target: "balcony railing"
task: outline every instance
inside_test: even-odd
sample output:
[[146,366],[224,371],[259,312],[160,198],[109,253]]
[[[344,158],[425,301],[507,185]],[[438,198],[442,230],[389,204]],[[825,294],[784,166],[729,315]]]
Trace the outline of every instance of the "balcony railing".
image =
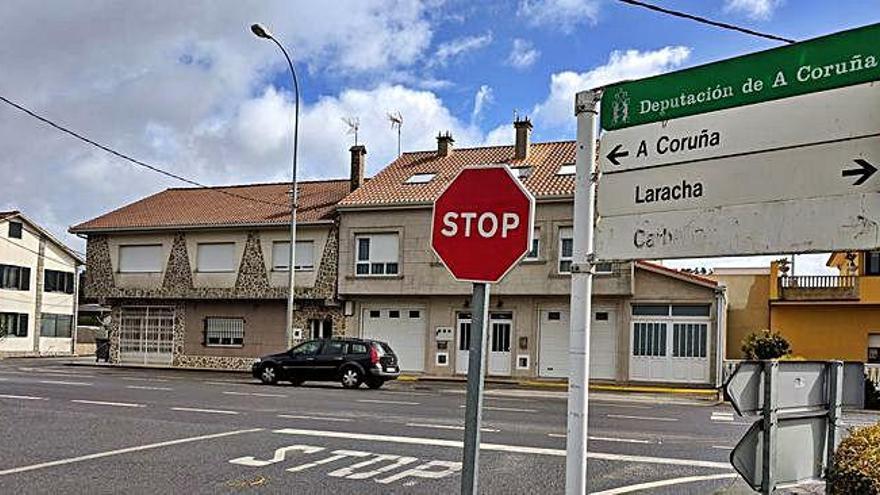
[[783,276],[778,279],[780,298],[788,300],[859,300],[859,277],[854,275],[810,275],[808,276]]

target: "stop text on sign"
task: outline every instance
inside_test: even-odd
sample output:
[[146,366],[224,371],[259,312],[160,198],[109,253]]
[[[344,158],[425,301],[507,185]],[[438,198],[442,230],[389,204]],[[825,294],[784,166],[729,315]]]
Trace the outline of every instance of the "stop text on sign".
[[481,214],[474,212],[446,212],[443,217],[444,227],[440,230],[441,234],[447,237],[455,237],[462,229],[464,238],[469,238],[475,233],[484,238],[494,238],[499,231],[502,238],[507,238],[509,233],[520,226],[520,216],[516,213],[502,213],[500,220],[498,215],[492,212],[485,212]]

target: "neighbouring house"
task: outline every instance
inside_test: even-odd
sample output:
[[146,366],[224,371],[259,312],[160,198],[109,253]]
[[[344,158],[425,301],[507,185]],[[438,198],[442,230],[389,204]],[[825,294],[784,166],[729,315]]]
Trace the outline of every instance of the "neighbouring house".
[[111,362],[156,364],[180,367],[248,368],[254,357],[281,351],[305,337],[326,337],[343,332],[345,324],[336,294],[337,258],[337,202],[363,182],[362,147],[354,147],[352,155],[362,161],[353,164],[351,180],[304,181],[298,184],[296,255],[292,263],[295,274],[295,313],[289,339],[285,330],[289,269],[289,226],[290,220],[289,183],[263,184],[207,188],[171,188],[70,228],[71,232],[87,237],[86,296],[110,308]]
[[84,262],[79,255],[45,230],[18,211],[0,212],[0,355],[11,356],[54,355],[72,354],[75,335],[77,307],[77,271]]
[[[398,354],[403,370],[442,376],[467,374],[472,285],[454,281],[430,248],[431,203],[463,167],[505,163],[537,199],[533,250],[491,291],[487,371],[490,376],[526,378],[567,378],[569,367],[569,340],[570,272],[573,242],[573,205],[576,143],[572,141],[530,143],[531,123],[524,119],[516,121],[514,145],[456,149],[451,134],[440,134],[436,150],[405,153],[339,203],[339,297],[343,300],[348,334],[387,340]],[[648,263],[598,263],[594,280],[591,340],[591,379],[623,383],[681,383],[712,387],[720,383],[724,341],[725,294],[715,281]]]
[[780,332],[791,342],[793,354],[806,359],[825,360],[834,359],[880,363],[880,251],[833,253],[826,264],[839,272],[835,275],[788,275],[786,263],[775,262],[771,264],[769,277],[769,327]]
[[742,346],[743,340],[751,333],[770,328],[770,269],[766,267],[748,268],[720,267],[715,269],[707,277],[726,287],[728,307],[727,318],[726,359],[734,360],[743,359]]

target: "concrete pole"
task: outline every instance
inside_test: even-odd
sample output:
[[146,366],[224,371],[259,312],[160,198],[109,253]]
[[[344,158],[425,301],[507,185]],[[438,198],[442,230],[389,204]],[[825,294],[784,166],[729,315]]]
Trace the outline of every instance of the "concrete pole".
[[569,356],[570,360],[568,391],[567,443],[566,448],[566,495],[583,495],[587,493],[587,446],[590,337],[593,248],[596,147],[596,139],[598,116],[598,106],[602,93],[600,89],[580,93],[576,96],[575,113],[577,120],[576,179],[574,206],[574,240],[572,263],[572,283]]

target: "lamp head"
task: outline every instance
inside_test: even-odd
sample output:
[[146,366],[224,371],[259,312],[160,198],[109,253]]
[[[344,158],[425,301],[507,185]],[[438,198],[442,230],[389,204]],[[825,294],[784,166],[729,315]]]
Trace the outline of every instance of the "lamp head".
[[251,31],[258,37],[267,39],[271,39],[272,37],[268,30],[264,28],[260,23],[256,23],[251,25]]

